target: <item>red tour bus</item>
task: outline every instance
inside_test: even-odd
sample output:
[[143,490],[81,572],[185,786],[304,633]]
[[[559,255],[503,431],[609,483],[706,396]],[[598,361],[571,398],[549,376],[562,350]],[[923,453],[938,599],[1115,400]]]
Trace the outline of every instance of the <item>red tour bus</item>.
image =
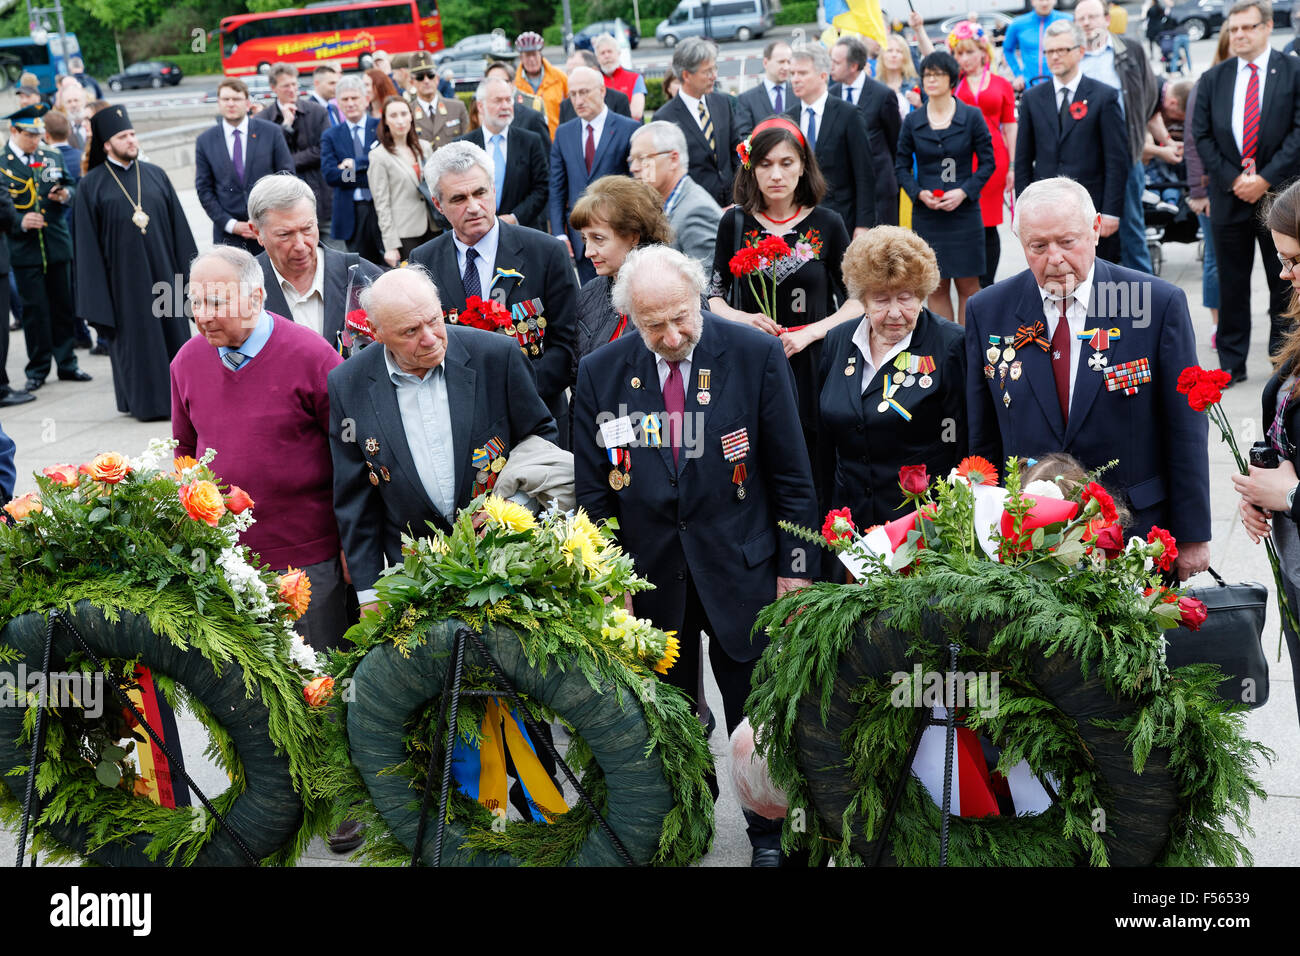
[[325,61],[345,69],[365,69],[371,66],[370,53],[381,49],[393,53],[421,50],[434,51],[443,48],[440,20],[436,0],[382,0],[361,3],[346,0],[264,13],[252,13],[222,18],[220,25],[223,71],[229,76],[263,73],[275,62],[287,62],[307,73]]

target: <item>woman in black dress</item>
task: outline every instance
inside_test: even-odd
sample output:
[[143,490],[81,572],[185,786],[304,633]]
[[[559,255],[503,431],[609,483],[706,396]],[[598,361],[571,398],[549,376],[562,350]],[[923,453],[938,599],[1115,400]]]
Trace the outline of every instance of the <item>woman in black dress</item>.
[[[779,335],[795,376],[801,420],[819,489],[823,470],[816,436],[817,402],[816,374],[822,340],[835,325],[861,315],[862,305],[846,297],[839,265],[850,240],[842,218],[836,212],[818,206],[826,191],[825,181],[799,127],[785,117],[772,117],[758,124],[748,140],[738,149],[742,162],[733,187],[736,206],[724,213],[720,221],[711,282],[707,294],[710,308],[716,315],[751,325],[766,334]],[[772,316],[764,315],[748,278],[733,276],[729,264],[742,246],[755,246],[770,235],[782,238],[794,254],[779,261]]]
[[[940,283],[927,302],[931,311],[964,325],[965,302],[979,289],[979,277],[985,272],[984,233],[979,200],[981,191],[996,167],[991,137],[981,111],[960,101],[952,94],[961,74],[956,60],[947,51],[937,51],[926,56],[921,63],[922,81],[928,100],[924,108],[913,111],[903,120],[896,157],[896,171],[900,185],[914,203],[912,227],[934,250],[940,271]],[[956,285],[957,301],[955,311],[949,292],[948,279]],[[972,158],[979,160],[973,173]]]
[[923,303],[940,281],[934,252],[912,231],[894,226],[879,226],[854,240],[843,259],[843,273],[849,294],[866,306],[860,322],[842,324],[827,335],[819,368],[821,435],[834,454],[834,475],[824,510],[848,507],[858,528],[863,529],[901,517],[902,494],[898,478],[900,466],[924,464],[931,476],[946,476],[967,454],[964,333],[959,326],[927,310]]

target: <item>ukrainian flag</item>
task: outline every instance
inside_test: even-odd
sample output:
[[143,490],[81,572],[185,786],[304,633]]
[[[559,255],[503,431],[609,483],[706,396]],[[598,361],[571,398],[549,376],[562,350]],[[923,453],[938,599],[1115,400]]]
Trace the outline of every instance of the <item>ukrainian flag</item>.
[[826,20],[841,33],[852,33],[873,38],[884,47],[887,37],[884,18],[879,0],[824,0],[824,8]]

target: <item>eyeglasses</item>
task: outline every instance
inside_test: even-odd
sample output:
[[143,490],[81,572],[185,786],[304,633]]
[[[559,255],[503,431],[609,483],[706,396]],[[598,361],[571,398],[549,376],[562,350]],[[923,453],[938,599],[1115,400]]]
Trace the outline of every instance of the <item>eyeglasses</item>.
[[1288,257],[1283,257],[1280,253],[1276,253],[1277,258],[1282,267],[1284,272],[1295,272],[1300,264],[1300,256]]
[[1227,31],[1231,34],[1249,33],[1264,26],[1264,21],[1249,24],[1241,24],[1229,27]]
[[1071,52],[1080,48],[1077,44],[1069,47],[1062,47],[1050,49],[1045,49],[1043,52],[1045,56],[1050,57],[1057,54],[1063,54]]
[[659,155],[664,155],[674,151],[668,150],[664,150],[642,155],[629,155],[628,160],[629,168],[636,168],[646,163]]
[[412,74],[415,80],[420,81],[434,79],[436,78],[436,73],[426,71],[422,71]]

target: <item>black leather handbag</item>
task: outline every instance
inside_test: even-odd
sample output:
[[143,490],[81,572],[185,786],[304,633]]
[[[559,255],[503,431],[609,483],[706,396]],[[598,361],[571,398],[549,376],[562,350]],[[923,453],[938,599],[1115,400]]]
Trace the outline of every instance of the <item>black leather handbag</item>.
[[1268,664],[1261,644],[1269,592],[1264,585],[1254,582],[1228,584],[1210,567],[1216,585],[1189,588],[1187,594],[1204,602],[1208,611],[1208,618],[1197,632],[1183,627],[1166,630],[1166,661],[1171,670],[1193,663],[1216,663],[1225,676],[1219,687],[1219,695],[1232,703],[1244,703],[1253,710],[1267,702],[1269,694]]

